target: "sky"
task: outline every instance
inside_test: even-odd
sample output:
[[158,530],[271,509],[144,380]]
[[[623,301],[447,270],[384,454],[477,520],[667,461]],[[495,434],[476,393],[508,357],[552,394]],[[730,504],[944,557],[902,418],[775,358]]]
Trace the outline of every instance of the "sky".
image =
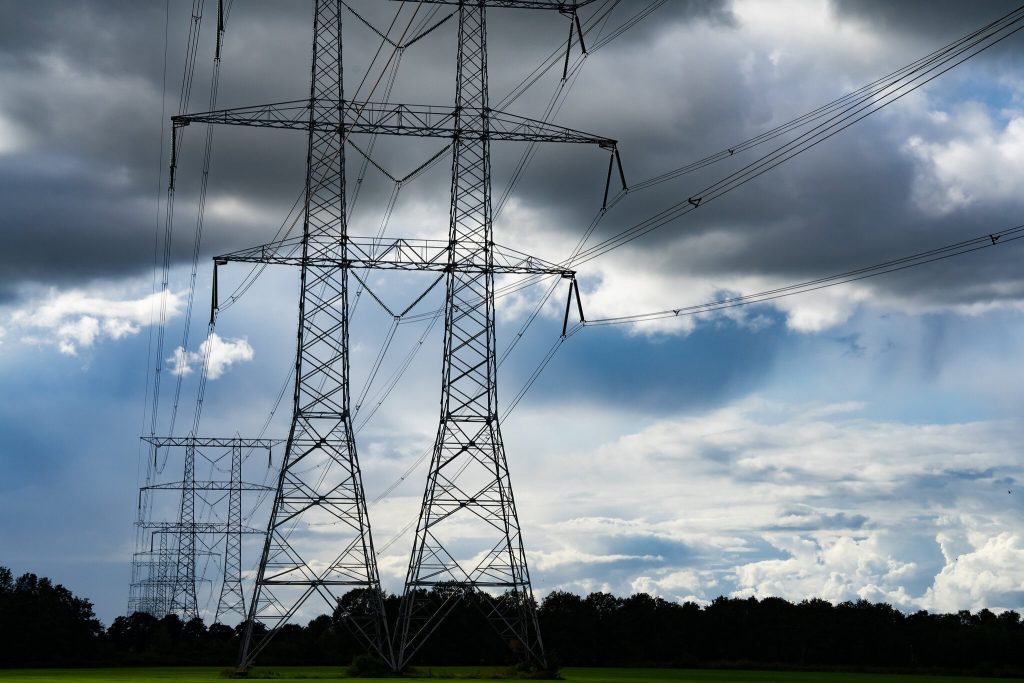
[[[1024,248],[1010,242],[953,259],[757,305],[633,325],[587,326],[564,342],[502,426],[535,591],[647,593],[703,604],[719,595],[880,601],[909,612],[1024,609],[1024,382]],[[178,112],[191,3],[72,0],[57,5],[0,0],[0,415],[0,566],[46,575],[91,599],[105,624],[126,611],[138,492],[145,468],[139,436],[149,433],[153,366],[164,367],[156,432],[168,433],[176,383],[182,382],[175,435],[191,425],[198,388],[197,360],[208,347],[212,360],[200,425],[207,435],[254,435],[262,429],[294,361],[298,279],[288,268],[269,268],[218,319],[215,335],[207,339],[212,256],[270,241],[302,189],[306,142],[300,132],[215,128],[190,328],[185,338],[205,131],[189,127],[179,157],[162,353],[155,352],[160,320],[159,246],[164,230],[170,116]],[[1024,38],[1017,34],[775,169],[643,237],[577,267],[584,313],[590,319],[677,308],[831,275],[1012,227],[1024,222]],[[504,109],[537,119],[560,93],[552,122],[618,140],[626,181],[635,183],[736,145],[889,73],[1015,9],[1013,4],[866,0],[669,0],[622,34],[590,52],[563,88],[560,63]],[[569,255],[601,207],[608,153],[595,148],[543,145],[506,195],[522,144],[494,143],[495,241],[556,263]],[[357,438],[368,499],[375,499],[428,450],[436,431],[441,345],[438,325],[402,323],[365,402],[368,407],[407,353],[415,359]],[[216,105],[227,107],[300,99],[308,94],[312,4],[247,0],[230,6]],[[491,106],[565,43],[566,19],[557,13],[494,9],[488,12]],[[796,135],[791,134],[649,189],[628,194],[606,213],[587,243],[594,244],[696,193]],[[455,30],[451,21],[403,52],[390,100],[445,105],[454,97]],[[425,473],[422,463],[370,511],[384,586],[400,591],[412,537],[398,534],[418,510]],[[450,166],[447,158],[400,190],[387,228],[389,236],[438,237],[446,233]],[[560,283],[499,370],[499,401],[507,408],[560,335],[566,288]],[[361,160],[349,151],[350,234],[373,235],[382,225],[394,186],[371,165],[351,200]],[[364,295],[352,320],[352,383],[360,394],[389,326],[389,316]],[[345,14],[346,90],[366,95],[380,68],[358,88],[380,39],[353,14]],[[443,144],[402,138],[378,141],[373,160],[397,178],[415,169]],[[546,292],[543,284],[497,300],[499,352],[508,348]],[[207,2],[188,111],[209,110],[215,10]],[[392,309],[410,304],[430,279],[377,271],[368,283]],[[651,3],[623,0],[587,40],[592,45]],[[399,5],[361,0],[351,3],[369,23],[386,30]],[[272,477],[280,453],[247,459],[245,477],[259,483]],[[246,278],[247,267],[233,264],[220,271],[220,303]],[[268,438],[287,434],[288,401],[269,418]],[[215,607],[214,579],[199,588],[204,616]],[[265,507],[246,501],[250,524],[265,524]],[[170,459],[161,476],[180,479],[180,462]],[[601,0],[580,12],[583,21],[611,3]],[[395,24],[403,27],[415,11],[410,2]],[[217,558],[203,562],[208,578],[217,576]],[[435,291],[416,310],[440,305]]]

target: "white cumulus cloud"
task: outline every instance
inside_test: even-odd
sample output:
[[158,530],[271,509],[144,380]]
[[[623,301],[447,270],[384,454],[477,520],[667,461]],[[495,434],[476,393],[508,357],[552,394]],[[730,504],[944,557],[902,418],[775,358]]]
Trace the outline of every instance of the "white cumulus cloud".
[[540,447],[524,466],[542,473],[520,497],[531,516],[545,520],[530,534],[531,560],[541,590],[607,584],[615,593],[649,592],[672,600],[702,602],[720,595],[777,596],[792,600],[816,597],[835,602],[860,599],[891,604],[903,610],[1014,609],[1024,608],[1024,524],[1014,510],[1016,492],[1008,494],[1009,483],[1024,478],[1018,447],[1023,427],[1016,421],[916,424],[866,418],[870,406],[853,403],[791,405],[747,398],[715,411],[661,418],[629,433],[558,452],[557,459]]
[[947,563],[935,578],[922,601],[924,605],[935,611],[954,611],[960,609],[1019,609],[1024,589],[1024,538],[1018,533],[1007,531],[991,534],[975,531],[967,534],[967,540],[971,547],[969,551],[947,558]]
[[[130,298],[115,292],[89,292],[79,289],[60,291],[53,289],[24,303],[10,313],[8,320],[11,329],[22,331],[22,339],[31,343],[54,345],[63,354],[76,356],[80,349],[93,347],[102,338],[117,340],[140,332],[142,328],[156,323],[161,305],[161,293],[154,293],[138,298]],[[165,319],[169,320],[180,314],[183,296],[173,292],[166,292]]]
[[192,373],[195,365],[201,367],[205,361],[207,365],[207,377],[214,380],[222,376],[230,366],[238,362],[252,361],[255,351],[245,338],[231,339],[223,338],[212,332],[209,337],[200,344],[197,351],[191,352],[179,346],[167,360],[171,365],[171,373],[178,375],[186,375]]
[[1020,184],[1024,177],[1024,112],[1010,112],[1002,124],[984,105],[976,104],[966,105],[951,113],[940,112],[932,116],[934,120],[952,131],[948,140],[930,141],[917,136],[908,139],[907,149],[918,160],[919,170],[914,189],[914,196],[919,206],[927,212],[940,214],[984,202],[1013,200],[1018,197]]

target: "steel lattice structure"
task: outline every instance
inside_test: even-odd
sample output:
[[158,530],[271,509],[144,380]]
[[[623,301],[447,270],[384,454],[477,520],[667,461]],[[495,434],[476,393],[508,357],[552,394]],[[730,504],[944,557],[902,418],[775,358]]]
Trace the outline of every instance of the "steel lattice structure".
[[[397,633],[396,664],[403,669],[462,596],[474,592],[487,617],[509,645],[526,660],[546,667],[546,657],[538,624],[520,524],[511,485],[498,414],[494,302],[495,256],[492,218],[490,141],[495,140],[551,141],[594,144],[615,151],[616,141],[533,121],[517,119],[489,108],[486,15],[487,6],[570,10],[573,23],[577,4],[530,2],[519,0],[479,0],[445,4],[458,4],[458,46],[455,107],[451,127],[453,155],[440,422],[406,578]],[[443,588],[441,604],[426,600],[425,590]]]
[[[350,405],[348,327],[348,270],[323,262],[345,254],[347,238],[345,199],[345,134],[342,126],[325,125],[338,120],[344,97],[340,3],[319,0],[315,7],[310,97],[304,119],[308,137],[303,233],[301,245],[301,287],[292,422],[253,593],[239,665],[245,671],[277,631],[314,593],[335,610],[344,591],[362,588],[361,599],[347,610],[347,623],[360,640],[385,661],[392,662],[390,640],[352,426]],[[311,533],[310,525],[333,525],[333,536]],[[265,635],[253,637],[257,622],[270,626]],[[330,538],[333,549],[320,548],[324,538]],[[326,551],[333,559],[322,561]]]
[[[244,526],[242,518],[242,494],[246,491],[266,491],[269,487],[242,481],[242,449],[270,449],[283,442],[271,439],[187,437],[147,437],[143,439],[153,450],[154,460],[160,449],[184,449],[183,480],[150,484],[140,488],[140,509],[142,497],[159,491],[180,492],[177,520],[173,522],[142,518],[136,523],[150,547],[134,553],[128,613],[143,612],[162,617],[168,614],[176,614],[186,621],[199,616],[196,567],[199,557],[219,555],[216,549],[224,539],[224,567],[221,592],[215,617],[216,622],[229,615],[245,618],[244,606],[241,602],[241,537],[248,534],[263,534],[262,530]],[[198,522],[195,513],[196,498],[210,492],[225,492],[228,498],[227,517],[225,522]],[[229,481],[197,480],[195,476],[196,455],[215,463],[230,452]]]
[[[246,610],[242,579],[242,527],[239,523],[235,528],[229,528],[225,535],[225,548],[221,589],[214,621],[219,624],[225,615],[236,614],[244,619]],[[228,521],[242,520],[242,499],[243,483],[241,479],[242,459],[242,447],[238,440],[233,443],[231,449],[231,462],[228,498]]]
[[[493,279],[496,273],[574,276],[574,271],[493,243],[490,146],[491,140],[593,144],[617,154],[615,140],[490,109],[488,99],[486,9],[492,7],[559,10],[577,26],[576,8],[593,0],[568,3],[525,0],[420,0],[458,6],[458,53],[455,106],[438,107],[344,100],[340,0],[315,1],[310,99],[176,116],[173,131],[195,122],[303,130],[309,135],[303,236],[215,257],[216,266],[235,261],[299,266],[301,281],[293,418],[252,599],[239,667],[245,671],[277,631],[315,592],[336,608],[340,589],[362,588],[359,598],[342,608],[348,624],[365,645],[395,670],[403,669],[460,598],[471,593],[507,643],[526,660],[543,666],[546,662],[498,418]],[[440,422],[408,569],[394,642],[389,635],[351,423],[348,340],[348,270],[355,268],[440,271],[446,280],[444,349]],[[345,148],[350,134],[450,138],[453,157],[449,227],[447,240],[369,239],[348,236],[345,203]],[[309,533],[309,524],[341,527],[329,550],[316,543],[325,536]],[[440,605],[423,599],[429,588],[445,596]],[[259,639],[253,634],[259,621],[271,627]]]

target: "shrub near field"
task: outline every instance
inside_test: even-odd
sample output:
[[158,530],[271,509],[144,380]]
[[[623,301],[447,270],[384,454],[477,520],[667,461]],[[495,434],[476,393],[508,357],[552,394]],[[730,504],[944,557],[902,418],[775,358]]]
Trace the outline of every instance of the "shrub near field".
[[[1015,611],[996,615],[987,610],[940,615],[923,612],[907,615],[888,605],[862,602],[834,605],[818,599],[794,604],[778,598],[744,599],[718,598],[707,606],[671,603],[642,593],[624,599],[598,592],[585,597],[556,591],[545,598],[538,611],[547,651],[562,666],[626,666],[865,669],[997,675],[1024,673],[1024,627]],[[175,615],[159,619],[142,613],[118,618],[106,631],[96,619],[90,602],[45,579],[28,573],[15,580],[10,571],[0,567],[0,667],[51,666],[234,665],[240,645],[240,628],[215,624],[208,628],[198,619],[183,624]],[[437,664],[483,666],[512,664],[510,652],[485,622],[471,598],[458,604],[412,663],[420,667]],[[316,665],[346,666],[362,651],[336,615],[323,615],[307,623],[286,625],[261,655],[258,663],[265,666]],[[388,596],[386,606],[392,619],[397,615],[398,597]],[[425,592],[423,602],[441,598]]]

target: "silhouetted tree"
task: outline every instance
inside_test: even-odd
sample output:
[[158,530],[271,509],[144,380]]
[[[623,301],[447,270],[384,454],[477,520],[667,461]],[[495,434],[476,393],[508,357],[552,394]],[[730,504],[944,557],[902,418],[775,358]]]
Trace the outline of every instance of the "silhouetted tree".
[[91,602],[75,596],[63,586],[29,573],[14,579],[9,569],[0,567],[0,665],[75,664],[88,661],[94,654],[103,632],[102,626],[95,616]]

